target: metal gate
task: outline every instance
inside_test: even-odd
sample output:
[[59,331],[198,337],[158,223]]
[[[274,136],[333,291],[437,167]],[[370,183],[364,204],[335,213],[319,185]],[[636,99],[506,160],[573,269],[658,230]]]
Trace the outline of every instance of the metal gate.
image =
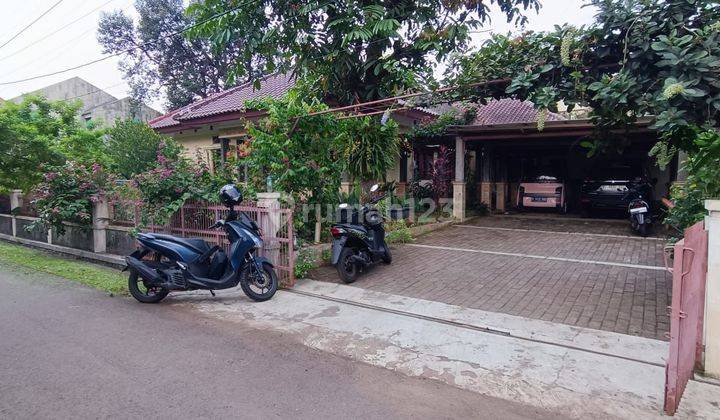
[[670,309],[670,337],[669,356],[667,361],[664,410],[669,415],[673,415],[677,409],[687,382],[692,379],[694,370],[701,367],[703,348],[703,325],[705,290],[707,267],[707,251],[708,237],[702,221],[685,230],[684,239],[674,245],[672,301]]

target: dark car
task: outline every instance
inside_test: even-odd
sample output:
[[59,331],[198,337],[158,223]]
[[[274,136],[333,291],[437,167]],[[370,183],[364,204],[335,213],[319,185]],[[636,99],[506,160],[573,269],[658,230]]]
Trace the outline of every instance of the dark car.
[[641,165],[631,164],[614,164],[597,162],[581,185],[581,209],[585,212],[597,210],[621,210],[626,211],[632,195],[629,191],[634,190],[646,197],[653,197],[652,188]]

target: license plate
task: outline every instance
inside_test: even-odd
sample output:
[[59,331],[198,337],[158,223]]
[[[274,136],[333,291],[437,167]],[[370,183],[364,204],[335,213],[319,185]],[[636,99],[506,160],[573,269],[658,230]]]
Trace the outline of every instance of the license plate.
[[628,187],[623,185],[609,185],[605,184],[607,185],[602,185],[597,189],[602,192],[613,193],[626,192],[628,191]]
[[547,202],[547,198],[545,197],[532,197],[531,201],[534,202]]
[[648,211],[649,210],[645,207],[638,207],[640,208],[636,208],[630,209],[630,213],[644,213]]

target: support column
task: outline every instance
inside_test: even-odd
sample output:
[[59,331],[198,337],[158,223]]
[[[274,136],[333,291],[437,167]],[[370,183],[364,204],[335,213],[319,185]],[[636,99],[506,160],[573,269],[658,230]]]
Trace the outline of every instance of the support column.
[[705,225],[708,232],[708,259],[705,304],[705,332],[704,336],[705,352],[705,375],[720,379],[720,200],[705,200],[705,207],[709,213],[705,220]]
[[349,179],[349,175],[345,172],[344,171],[341,175],[340,192],[344,194],[349,194],[351,190],[352,186],[352,184]]
[[484,148],[481,153],[481,157],[480,174],[479,178],[480,182],[480,202],[487,205],[488,210],[491,210],[492,198],[491,165],[490,152]]
[[105,253],[107,249],[107,231],[106,231],[109,221],[109,206],[107,198],[101,195],[102,196],[97,196],[97,200],[93,204],[92,218],[93,234],[93,251],[96,253]]
[[498,176],[498,181],[495,185],[496,199],[496,211],[501,212],[505,212],[506,208],[507,194],[507,160],[505,156],[502,156],[498,161],[498,170],[495,175]]
[[280,229],[280,192],[264,192],[257,194],[257,207],[267,210],[258,212],[258,224],[262,231],[263,236],[265,240],[263,249],[264,255],[272,262],[277,264],[280,251],[280,243],[271,239],[277,237],[277,233]]
[[11,191],[10,196],[10,208],[12,217],[11,222],[12,230],[12,234],[15,238],[17,235],[17,220],[15,215],[19,210],[22,206],[23,202],[22,190],[17,189]]
[[461,221],[465,220],[466,191],[466,185],[464,177],[465,149],[465,142],[459,135],[455,140],[455,175],[453,183],[453,217]]
[[507,182],[498,182],[494,185],[496,185],[496,210],[499,212],[505,212],[506,208],[507,192]]

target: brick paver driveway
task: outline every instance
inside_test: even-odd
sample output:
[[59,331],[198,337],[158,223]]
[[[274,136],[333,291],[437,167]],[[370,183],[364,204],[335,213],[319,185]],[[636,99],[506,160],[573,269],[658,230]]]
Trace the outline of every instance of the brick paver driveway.
[[[670,328],[666,308],[670,301],[671,275],[663,269],[663,241],[655,238],[642,238],[630,236],[625,225],[613,222],[535,219],[535,224],[524,218],[497,216],[482,218],[421,236],[414,244],[393,246],[393,265],[378,265],[362,276],[353,286],[485,310],[610,331],[661,339]],[[338,282],[337,272],[331,267],[322,267],[312,272],[310,277],[320,280]],[[566,231],[582,233],[561,233]]]

